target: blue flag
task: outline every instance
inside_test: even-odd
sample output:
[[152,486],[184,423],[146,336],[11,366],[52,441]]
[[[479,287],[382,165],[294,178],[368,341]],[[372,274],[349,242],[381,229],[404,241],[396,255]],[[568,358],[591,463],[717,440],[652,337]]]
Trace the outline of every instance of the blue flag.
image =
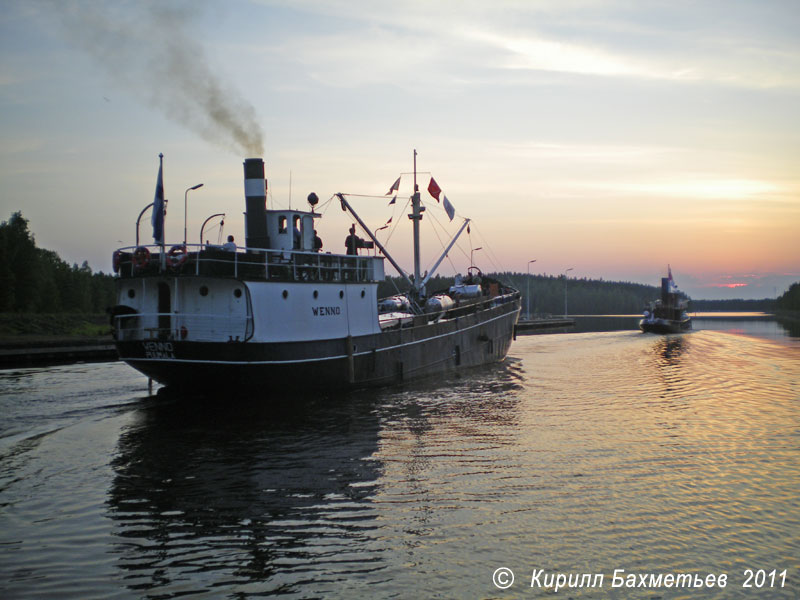
[[163,154],[159,154],[160,162],[153,206],[151,221],[153,228],[153,236],[155,243],[163,245],[164,241],[164,194],[162,168],[163,166]]

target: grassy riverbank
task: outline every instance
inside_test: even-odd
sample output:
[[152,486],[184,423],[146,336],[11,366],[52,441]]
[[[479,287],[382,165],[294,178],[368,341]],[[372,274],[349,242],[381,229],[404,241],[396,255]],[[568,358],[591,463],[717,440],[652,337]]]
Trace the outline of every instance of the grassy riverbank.
[[103,339],[112,339],[108,316],[102,313],[96,314],[67,314],[63,313],[52,314],[0,313],[0,347],[38,346],[44,344],[51,344],[78,343]]

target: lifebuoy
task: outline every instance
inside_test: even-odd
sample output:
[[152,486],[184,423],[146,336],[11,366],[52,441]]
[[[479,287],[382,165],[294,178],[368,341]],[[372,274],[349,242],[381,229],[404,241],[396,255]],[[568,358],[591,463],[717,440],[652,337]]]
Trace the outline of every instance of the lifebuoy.
[[167,262],[170,267],[175,270],[179,269],[186,261],[188,257],[188,252],[186,246],[182,245],[176,245],[171,247],[167,254]]
[[140,246],[135,249],[133,253],[132,258],[133,265],[136,270],[142,270],[147,267],[150,261],[150,252],[145,246]]
[[113,253],[112,258],[112,266],[114,274],[119,272],[121,258],[121,252],[122,251],[118,250]]

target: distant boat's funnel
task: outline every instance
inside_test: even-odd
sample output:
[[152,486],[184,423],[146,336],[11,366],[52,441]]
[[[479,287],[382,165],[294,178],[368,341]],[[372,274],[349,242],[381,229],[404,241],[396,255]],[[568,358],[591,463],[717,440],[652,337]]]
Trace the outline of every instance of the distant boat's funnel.
[[246,202],[245,235],[247,248],[268,248],[266,213],[266,181],[264,175],[264,161],[260,158],[249,158],[244,160],[244,182]]

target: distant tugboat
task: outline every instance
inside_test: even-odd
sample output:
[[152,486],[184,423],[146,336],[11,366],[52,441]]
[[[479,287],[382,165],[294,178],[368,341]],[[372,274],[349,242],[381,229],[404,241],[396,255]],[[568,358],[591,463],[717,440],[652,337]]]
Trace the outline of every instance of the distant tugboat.
[[[125,248],[114,252],[118,304],[111,310],[114,338],[122,360],[158,382],[180,388],[249,387],[269,396],[274,390],[353,388],[391,384],[503,360],[509,349],[520,310],[520,292],[482,274],[474,266],[449,289],[428,294],[426,284],[468,223],[468,218],[429,274],[420,273],[419,226],[424,210],[416,180],[416,151],[411,214],[414,232],[414,273],[408,275],[387,252],[341,193],[334,195],[371,240],[358,239],[352,226],[345,254],[322,253],[315,238],[314,221],[322,217],[314,209],[318,196],[309,194],[310,212],[295,210],[267,210],[264,164],[260,158],[245,159],[246,247],[175,244],[170,247],[163,242],[163,186],[160,171],[153,220],[156,245]],[[410,285],[410,292],[379,300],[377,296],[378,283],[384,279],[384,256]],[[360,256],[357,249],[378,247],[383,256]],[[432,179],[428,189],[436,199],[440,191]],[[445,196],[444,207],[450,216],[455,213]]]
[[688,302],[677,289],[672,277],[671,268],[668,266],[668,277],[661,278],[661,298],[650,305],[644,312],[643,318],[638,325],[643,332],[663,334],[684,332],[692,328],[691,320],[687,312]]

